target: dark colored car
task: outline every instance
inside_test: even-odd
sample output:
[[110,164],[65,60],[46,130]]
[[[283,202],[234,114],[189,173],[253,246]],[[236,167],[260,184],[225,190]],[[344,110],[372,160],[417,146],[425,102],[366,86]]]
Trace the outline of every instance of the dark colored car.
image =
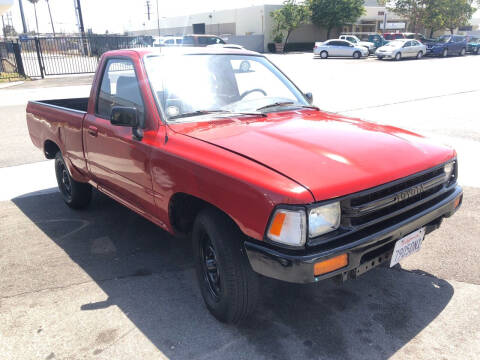
[[427,42],[427,55],[447,57],[447,56],[452,55],[464,56],[467,50],[467,41],[465,36],[453,35],[445,35],[441,36],[433,42]]
[[194,35],[187,35],[183,37],[183,45],[186,46],[199,46],[199,47],[218,44],[226,44],[226,42],[219,37],[214,35],[202,35],[196,34]]
[[384,33],[383,36],[385,40],[389,41],[398,39],[402,39],[406,37],[405,36],[403,33]]
[[480,54],[480,38],[472,38],[468,41],[467,48],[467,52],[477,55]]

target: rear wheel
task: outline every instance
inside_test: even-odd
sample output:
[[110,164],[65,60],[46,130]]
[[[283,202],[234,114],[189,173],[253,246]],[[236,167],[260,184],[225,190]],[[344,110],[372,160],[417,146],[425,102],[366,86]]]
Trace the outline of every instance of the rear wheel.
[[327,59],[328,57],[328,52],[324,50],[324,52],[323,50],[320,54],[320,57],[323,59]]
[[197,217],[195,221],[192,238],[197,278],[203,298],[207,308],[218,320],[228,323],[238,323],[252,313],[255,308],[259,296],[258,275],[254,273],[250,265],[243,246],[243,236],[232,221],[225,215],[214,209],[205,209]]
[[421,51],[420,50],[417,54],[416,58],[419,59],[421,59],[423,56],[423,52]]
[[55,169],[58,186],[64,201],[69,207],[77,209],[83,208],[87,206],[91,199],[91,186],[87,183],[76,182],[71,176],[63,158],[60,152],[58,152],[55,157]]
[[401,60],[402,56],[400,52],[399,52],[396,54],[395,55],[394,59],[397,61]]
[[355,51],[353,54],[353,58],[356,59],[360,59],[361,57],[361,53],[359,51]]

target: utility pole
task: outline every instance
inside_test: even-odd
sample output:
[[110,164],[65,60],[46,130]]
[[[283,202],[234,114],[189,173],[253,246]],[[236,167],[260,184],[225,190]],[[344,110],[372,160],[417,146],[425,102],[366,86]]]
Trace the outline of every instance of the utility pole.
[[28,32],[25,19],[24,13],[22,0],[17,0],[19,1],[19,5],[22,22],[23,28],[23,33],[27,34],[26,33]]
[[55,35],[55,30],[52,16],[51,11],[49,0],[46,0],[48,8],[50,18],[53,34],[54,38],[56,34]]
[[3,28],[2,26],[3,32],[3,34],[5,41],[7,37],[6,32],[5,24],[3,14],[1,15],[2,21]]
[[158,34],[159,38],[161,36],[160,33],[160,26],[159,9],[159,5],[158,0],[156,0],[156,4],[157,16],[157,24]]
[[147,13],[147,17],[149,21],[151,20],[150,13],[150,1],[148,0],[146,1]]
[[84,55],[88,55],[88,48],[85,36],[85,32],[84,27],[82,12],[80,0],[74,0],[75,2],[76,8],[76,12],[78,17],[80,34],[81,34],[81,40],[83,47],[83,51]]

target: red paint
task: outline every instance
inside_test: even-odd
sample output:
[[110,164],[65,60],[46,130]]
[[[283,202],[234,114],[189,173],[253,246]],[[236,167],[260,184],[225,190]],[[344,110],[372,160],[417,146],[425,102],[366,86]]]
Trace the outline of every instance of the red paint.
[[[395,180],[432,167],[456,156],[452,149],[436,145],[416,134],[393,127],[383,126],[319,111],[307,110],[270,113],[266,118],[248,117],[165,125],[159,116],[141,60],[150,50],[124,50],[111,52],[103,56],[92,86],[87,115],[36,103],[29,103],[27,107],[27,119],[30,135],[34,144],[43,149],[46,139],[59,145],[74,179],[89,182],[118,201],[168,230],[173,231],[169,219],[169,202],[174,194],[183,193],[195,196],[218,207],[230,216],[248,236],[261,240],[269,217],[274,207],[279,204],[305,204],[341,196]],[[100,72],[108,57],[128,57],[133,61],[140,83],[140,88],[145,105],[146,123],[144,137],[141,141],[133,140],[130,128],[112,126],[109,121],[95,116],[95,102],[100,80]],[[246,53],[238,50],[221,50],[228,53]],[[219,52],[203,48],[195,51]]]

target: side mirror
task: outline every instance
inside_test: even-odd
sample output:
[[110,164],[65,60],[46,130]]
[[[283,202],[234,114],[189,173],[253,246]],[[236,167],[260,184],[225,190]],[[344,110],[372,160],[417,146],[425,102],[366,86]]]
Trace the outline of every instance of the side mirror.
[[313,94],[310,92],[306,93],[305,92],[305,96],[307,100],[310,105],[313,103]]
[[117,126],[132,127],[132,133],[135,139],[140,140],[143,138],[143,130],[138,128],[140,124],[138,111],[135,107],[131,107],[113,106],[111,112],[111,116],[110,120],[111,124]]

